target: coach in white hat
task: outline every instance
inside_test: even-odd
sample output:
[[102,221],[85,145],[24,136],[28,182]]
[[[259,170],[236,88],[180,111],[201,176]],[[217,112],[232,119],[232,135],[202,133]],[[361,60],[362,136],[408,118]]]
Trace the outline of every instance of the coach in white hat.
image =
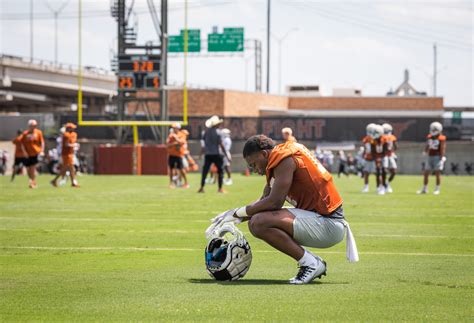
[[205,157],[204,165],[202,171],[201,186],[198,192],[200,193],[204,193],[205,180],[212,164],[214,164],[218,171],[218,192],[222,193],[225,191],[222,189],[223,179],[223,157],[220,153],[220,148],[230,161],[230,153],[225,148],[223,144],[223,139],[221,131],[218,128],[223,121],[216,114],[204,122],[207,129],[203,133],[201,140],[202,146],[202,152],[204,153]]
[[215,127],[219,125],[223,122],[223,119],[221,119],[216,115],[213,116],[207,120],[206,119],[205,125],[207,128],[211,128]]

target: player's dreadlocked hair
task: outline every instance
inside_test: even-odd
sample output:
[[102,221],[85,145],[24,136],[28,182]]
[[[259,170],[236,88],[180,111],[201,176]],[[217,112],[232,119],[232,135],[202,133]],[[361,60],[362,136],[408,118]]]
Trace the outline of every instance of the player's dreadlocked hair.
[[275,145],[274,141],[270,138],[264,135],[254,135],[247,140],[244,146],[243,153],[243,157],[245,158],[256,152],[258,152],[264,150],[269,150],[273,149]]

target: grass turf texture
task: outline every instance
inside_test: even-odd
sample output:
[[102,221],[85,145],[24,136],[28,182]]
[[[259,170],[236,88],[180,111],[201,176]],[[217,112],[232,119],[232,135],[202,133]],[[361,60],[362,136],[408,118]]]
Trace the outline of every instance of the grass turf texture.
[[229,194],[217,194],[215,185],[207,185],[205,194],[196,194],[199,176],[191,175],[192,190],[168,189],[166,177],[89,176],[80,178],[81,189],[49,187],[49,176],[40,177],[38,190],[27,190],[26,177],[18,177],[12,185],[5,176],[0,179],[0,317],[3,321],[41,320],[46,321],[157,321],[203,320],[208,321],[375,321],[424,320],[471,321],[473,317],[473,266],[474,262],[472,193],[474,188],[474,179],[466,177],[444,177],[441,196],[413,194],[420,185],[421,177],[398,176],[393,185],[395,193],[383,196],[359,193],[363,183],[356,177],[336,179],[336,183],[345,201],[343,208],[357,240],[361,261],[351,265],[345,258],[345,242],[326,250],[314,250],[328,262],[328,276],[309,285],[292,287],[285,282],[296,273],[296,263],[250,235],[245,225],[241,226],[253,249],[253,263],[246,277],[236,282],[216,283],[205,272],[203,250],[205,246],[204,232],[209,218],[221,211],[251,202],[260,195],[264,181],[263,177],[234,175],[234,186],[227,187]]

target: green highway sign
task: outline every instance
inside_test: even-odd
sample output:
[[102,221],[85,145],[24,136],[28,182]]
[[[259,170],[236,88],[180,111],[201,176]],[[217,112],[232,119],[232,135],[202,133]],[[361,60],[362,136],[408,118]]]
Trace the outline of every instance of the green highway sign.
[[[200,29],[188,29],[188,52],[201,52],[201,46]],[[184,30],[180,30],[180,35],[173,36],[169,36],[168,45],[168,52],[184,52]]]
[[453,111],[452,114],[452,124],[462,124],[462,111]]
[[244,28],[224,28],[224,33],[216,33],[208,34],[208,52],[244,52]]

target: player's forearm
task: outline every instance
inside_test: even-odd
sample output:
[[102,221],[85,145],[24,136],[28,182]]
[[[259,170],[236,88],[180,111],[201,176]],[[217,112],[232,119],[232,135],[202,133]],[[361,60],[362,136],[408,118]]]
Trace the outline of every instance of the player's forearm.
[[445,151],[446,149],[445,144],[442,144],[440,148],[440,153],[441,157],[445,157]]
[[247,205],[245,209],[248,216],[250,217],[258,213],[266,211],[269,211],[281,209],[284,204],[285,200],[278,200],[269,196],[249,205]]

